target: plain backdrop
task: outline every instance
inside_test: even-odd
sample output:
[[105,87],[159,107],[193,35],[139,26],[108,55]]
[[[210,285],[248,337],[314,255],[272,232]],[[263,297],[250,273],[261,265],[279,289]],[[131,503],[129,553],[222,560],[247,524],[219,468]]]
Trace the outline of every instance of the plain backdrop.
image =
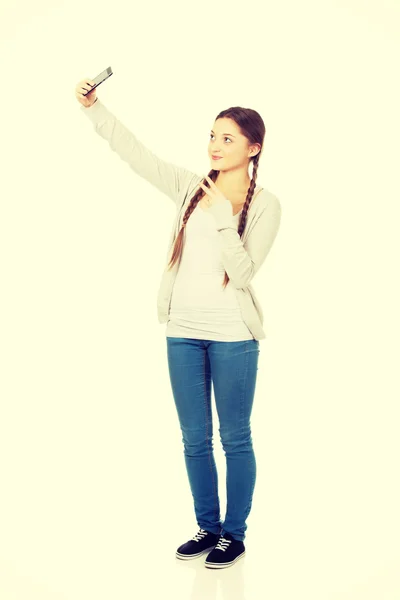
[[[329,0],[229,2],[67,2],[44,0],[33,3],[4,1],[1,6],[0,281],[0,597],[5,600],[165,599],[183,600],[313,600],[396,600],[400,597],[399,384],[399,199],[399,57],[400,9],[398,1]],[[175,549],[198,531],[184,463],[183,446],[168,373],[164,324],[158,324],[156,300],[175,211],[171,201],[130,169],[94,131],[75,97],[75,84],[84,77],[92,78],[110,65],[115,73],[97,89],[102,102],[158,156],[202,174],[211,168],[207,154],[209,132],[219,111],[238,104],[259,111],[266,125],[265,148],[256,181],[281,199],[282,219],[277,238],[253,284],[264,311],[266,338],[260,341],[259,368],[252,419],[257,479],[245,542],[247,556],[230,569],[210,572],[199,560],[185,565],[175,559]],[[225,515],[225,464],[213,397],[214,446],[218,469],[222,519]]]

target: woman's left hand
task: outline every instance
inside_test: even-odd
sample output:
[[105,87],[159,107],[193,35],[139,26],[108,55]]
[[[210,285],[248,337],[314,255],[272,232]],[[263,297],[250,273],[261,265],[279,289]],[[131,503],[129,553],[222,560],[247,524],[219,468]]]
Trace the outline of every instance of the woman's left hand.
[[237,230],[237,226],[234,222],[233,217],[233,208],[230,200],[226,198],[211,179],[207,175],[205,177],[211,188],[207,188],[204,184],[200,184],[200,186],[204,191],[206,195],[205,198],[206,199],[209,213],[213,216],[216,222],[217,230],[232,228]]
[[212,206],[218,203],[225,201],[229,201],[222,193],[218,188],[212,179],[210,179],[206,174],[205,178],[209,184],[211,188],[207,188],[203,183],[200,183],[200,186],[207,195],[205,199],[207,202],[208,206]]

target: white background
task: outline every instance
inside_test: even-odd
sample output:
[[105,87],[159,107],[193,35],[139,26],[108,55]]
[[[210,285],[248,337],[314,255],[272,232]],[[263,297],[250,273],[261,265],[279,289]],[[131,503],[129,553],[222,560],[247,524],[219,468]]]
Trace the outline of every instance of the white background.
[[[0,467],[0,597],[5,600],[159,599],[190,600],[302,600],[398,600],[400,595],[399,386],[399,93],[399,2],[325,1],[182,2],[3,2],[0,14],[1,49],[0,310]],[[280,198],[283,216],[277,238],[253,284],[265,315],[266,339],[260,341],[260,360],[251,427],[257,463],[257,480],[246,536],[246,557],[228,570],[205,570],[202,559],[185,564],[175,559],[175,549],[197,531],[179,427],[168,375],[165,329],[157,320],[156,299],[175,210],[173,203],[124,164],[94,131],[75,97],[75,84],[85,77],[93,78],[110,65],[115,73],[97,89],[99,98],[158,156],[202,174],[211,168],[207,155],[209,132],[219,111],[236,104],[257,109],[266,123],[266,139],[257,182]],[[219,439],[217,416],[213,405],[214,435],[222,514],[225,510],[225,459]]]

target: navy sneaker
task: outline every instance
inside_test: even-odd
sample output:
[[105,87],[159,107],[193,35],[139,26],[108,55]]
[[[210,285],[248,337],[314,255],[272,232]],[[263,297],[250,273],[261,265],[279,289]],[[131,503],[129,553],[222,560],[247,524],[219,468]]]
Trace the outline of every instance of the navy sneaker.
[[224,568],[232,565],[245,555],[245,547],[243,541],[234,539],[229,533],[225,533],[223,536],[221,535],[216,546],[208,555],[205,561],[205,566],[209,568]]
[[215,534],[200,528],[198,532],[192,539],[178,547],[176,553],[176,557],[184,560],[188,560],[196,558],[209,551],[215,547],[220,537],[220,534]]

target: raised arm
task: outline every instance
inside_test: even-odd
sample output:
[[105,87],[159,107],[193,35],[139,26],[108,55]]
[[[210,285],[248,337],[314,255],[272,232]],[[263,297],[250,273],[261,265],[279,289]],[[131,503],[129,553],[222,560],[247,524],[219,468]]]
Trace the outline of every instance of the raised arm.
[[177,204],[179,196],[182,190],[189,189],[192,179],[198,179],[198,175],[184,168],[163,160],[157,156],[147,147],[97,98],[93,105],[88,107],[80,106],[82,112],[91,120],[97,133],[109,143],[110,148],[140,176],[145,179],[170,198]]

